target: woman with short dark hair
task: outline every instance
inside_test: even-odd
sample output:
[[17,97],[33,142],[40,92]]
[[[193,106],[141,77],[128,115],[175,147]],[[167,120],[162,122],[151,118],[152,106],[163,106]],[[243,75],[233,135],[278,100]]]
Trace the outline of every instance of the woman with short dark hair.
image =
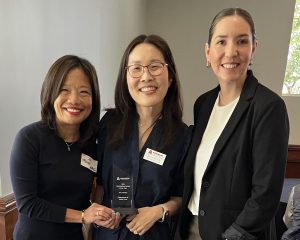
[[14,231],[14,240],[83,240],[82,223],[90,223],[97,220],[105,225],[113,217],[111,209],[95,204],[90,205],[89,201],[93,183],[97,168],[96,153],[96,135],[99,123],[100,103],[100,95],[96,71],[90,62],[85,59],[71,55],[66,55],[56,60],[49,70],[44,81],[41,92],[41,110],[42,120],[31,124],[21,129],[16,136],[11,154],[10,169],[12,184],[17,204],[19,215]]

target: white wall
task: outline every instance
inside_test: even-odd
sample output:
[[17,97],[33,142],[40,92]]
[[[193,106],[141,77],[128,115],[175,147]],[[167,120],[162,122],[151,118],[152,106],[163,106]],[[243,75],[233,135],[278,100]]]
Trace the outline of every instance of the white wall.
[[129,42],[138,34],[145,31],[145,0],[135,0],[118,1],[96,0],[62,0],[53,0],[49,1],[37,0],[0,0],[0,71],[1,75],[0,82],[0,110],[1,114],[0,135],[0,197],[12,191],[10,181],[8,165],[13,138],[18,130],[23,126],[40,119],[40,107],[39,98],[41,85],[45,75],[51,64],[59,57],[66,54],[75,54],[86,58],[92,62],[96,68],[99,75],[102,106],[113,106],[114,86],[122,53]]
[[[192,110],[194,101],[199,95],[215,86],[217,82],[216,78],[212,75],[211,70],[205,67],[206,62],[204,52],[204,45],[207,40],[209,25],[215,14],[224,8],[231,7],[241,7],[247,9],[251,14],[255,21],[259,45],[254,60],[253,70],[257,78],[265,85],[281,95],[281,91],[284,77],[288,48],[292,23],[295,1],[277,0],[267,0],[263,1],[259,0],[246,1],[236,0],[219,1],[219,0],[204,1],[194,0],[185,1],[179,0],[151,0],[151,4],[148,5],[147,12],[147,28],[149,32],[154,32],[163,36],[169,43],[173,51],[178,68],[183,91],[184,105],[184,118],[187,123],[193,123]],[[290,144],[300,144],[300,113],[299,109],[300,103],[300,97],[284,97],[288,109],[291,129],[290,138]]]

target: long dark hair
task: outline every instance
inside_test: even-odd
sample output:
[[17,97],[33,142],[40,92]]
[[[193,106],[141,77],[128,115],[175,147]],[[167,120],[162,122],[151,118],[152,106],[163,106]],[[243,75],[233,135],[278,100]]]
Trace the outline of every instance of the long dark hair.
[[54,101],[58,96],[66,78],[69,72],[74,69],[81,69],[86,75],[90,81],[92,92],[92,109],[91,113],[87,119],[80,125],[80,138],[79,142],[83,144],[88,140],[95,136],[99,124],[100,112],[100,94],[98,80],[95,68],[88,60],[72,55],[65,55],[54,62],[48,71],[43,83],[41,91],[40,99],[41,105],[41,114],[42,122],[47,125],[50,129],[54,129],[57,133],[56,120],[56,116],[54,106]]
[[163,126],[166,130],[164,136],[165,141],[161,149],[166,149],[174,140],[180,128],[182,121],[182,103],[180,91],[180,85],[176,67],[172,53],[166,41],[158,35],[140,35],[133,39],[127,47],[122,57],[117,80],[115,90],[115,109],[107,109],[111,117],[111,121],[109,121],[108,126],[110,126],[109,145],[114,148],[118,148],[128,136],[132,128],[132,123],[138,116],[135,103],[129,92],[127,84],[127,68],[129,55],[136,46],[142,43],[146,43],[151,44],[157,48],[162,54],[165,61],[168,65],[167,69],[169,74],[168,74],[171,85],[169,86],[168,91],[164,99],[162,113],[162,119],[161,119]]

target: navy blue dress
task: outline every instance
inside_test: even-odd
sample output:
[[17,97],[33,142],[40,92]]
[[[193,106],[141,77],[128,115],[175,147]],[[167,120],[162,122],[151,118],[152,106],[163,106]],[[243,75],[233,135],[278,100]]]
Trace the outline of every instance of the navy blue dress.
[[[161,121],[157,122],[141,150],[139,150],[138,131],[137,121],[133,122],[133,131],[126,142],[116,150],[111,150],[107,145],[106,137],[109,133],[105,122],[109,120],[107,114],[101,119],[101,129],[99,134],[98,143],[97,157],[99,161],[98,178],[98,184],[102,185],[104,189],[103,205],[111,207],[111,201],[113,198],[113,165],[132,173],[133,181],[133,195],[135,207],[139,208],[149,206],[154,206],[169,201],[171,196],[182,196],[183,190],[183,174],[184,156],[188,146],[188,127],[182,122],[182,131],[168,150],[162,153],[167,154],[162,166],[144,159],[144,155],[147,148],[160,152],[159,150],[163,140],[162,135],[163,130]],[[162,239],[166,240],[171,239],[171,234],[168,222],[156,222],[142,237],[133,234],[126,228],[126,221],[124,217],[118,229],[113,230],[101,227],[94,230],[93,239],[96,240],[129,240],[142,239],[153,240]]]

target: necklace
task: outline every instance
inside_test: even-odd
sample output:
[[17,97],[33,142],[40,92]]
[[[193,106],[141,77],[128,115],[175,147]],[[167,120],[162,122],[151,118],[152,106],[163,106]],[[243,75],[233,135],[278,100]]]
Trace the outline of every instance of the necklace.
[[[160,112],[154,119],[154,121],[142,132],[141,133],[142,128],[143,128],[147,126],[147,124],[144,124],[139,121],[138,123],[139,129],[139,141],[140,149],[144,144],[145,142],[147,137],[148,137],[150,133],[149,133],[157,122],[161,117],[162,116]],[[146,137],[145,138],[145,139],[142,138]]]
[[75,143],[73,142],[70,143],[66,142],[64,143],[67,145],[68,151],[71,151],[70,147]]
[[159,113],[150,124],[142,123],[141,123],[139,119],[138,121],[138,126],[140,127],[144,127],[148,125],[150,126],[147,128],[151,128],[154,124],[155,126],[155,124],[158,120],[159,119],[160,119],[162,115],[160,114],[162,113]]

